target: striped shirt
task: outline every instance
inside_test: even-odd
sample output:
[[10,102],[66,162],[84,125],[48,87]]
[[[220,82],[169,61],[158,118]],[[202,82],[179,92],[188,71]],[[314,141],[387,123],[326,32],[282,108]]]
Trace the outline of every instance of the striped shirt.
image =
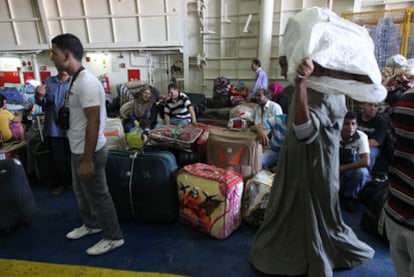
[[397,144],[396,145],[393,158],[389,168],[390,194],[385,209],[388,216],[397,223],[409,229],[414,230],[414,89],[410,89],[403,94],[395,105],[391,116],[395,131]]
[[192,105],[192,104],[188,96],[184,93],[180,92],[178,97],[177,99],[173,99],[169,97],[166,101],[164,109],[165,114],[166,114],[171,118],[190,119],[191,121],[191,114],[189,111],[188,107]]
[[281,149],[286,134],[287,116],[286,114],[277,114],[268,119],[264,120],[264,125],[266,130],[271,130],[271,135],[270,148],[271,150],[279,152]]

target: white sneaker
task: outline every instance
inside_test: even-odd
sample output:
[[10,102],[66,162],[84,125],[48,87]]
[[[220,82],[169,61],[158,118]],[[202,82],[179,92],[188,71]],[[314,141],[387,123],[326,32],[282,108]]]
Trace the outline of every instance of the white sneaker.
[[99,229],[89,228],[84,225],[74,229],[70,232],[66,234],[66,237],[69,239],[79,239],[88,235],[90,235],[98,233],[102,231],[102,229]]
[[124,239],[113,240],[109,240],[103,239],[91,247],[86,250],[87,254],[92,255],[101,255],[120,247],[124,244]]

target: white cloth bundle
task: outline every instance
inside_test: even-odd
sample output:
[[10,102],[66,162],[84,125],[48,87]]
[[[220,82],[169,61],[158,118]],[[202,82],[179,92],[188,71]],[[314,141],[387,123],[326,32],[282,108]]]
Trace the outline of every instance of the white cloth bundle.
[[344,80],[323,76],[321,77],[311,76],[308,81],[308,86],[316,90],[324,93],[341,94],[345,94],[358,101],[365,102],[381,102],[386,96],[386,89],[381,84],[381,74],[376,60],[374,54],[374,44],[366,29],[340,17],[328,9],[313,7],[304,10],[289,18],[286,27],[283,40],[283,47],[288,60],[288,79],[293,85],[296,74],[296,69],[303,58],[309,56],[316,62],[325,68],[353,74],[366,75],[372,80],[373,84],[368,84],[353,80]]

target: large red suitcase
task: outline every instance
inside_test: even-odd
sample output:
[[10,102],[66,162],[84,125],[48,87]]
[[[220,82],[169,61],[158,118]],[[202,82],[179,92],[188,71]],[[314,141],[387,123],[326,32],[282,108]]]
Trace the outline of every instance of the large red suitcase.
[[223,239],[227,237],[239,227],[241,222],[241,202],[243,190],[243,179],[240,174],[231,170],[224,169],[201,163],[195,163],[182,168],[177,176],[177,180],[179,199],[179,221],[211,236],[219,239]]

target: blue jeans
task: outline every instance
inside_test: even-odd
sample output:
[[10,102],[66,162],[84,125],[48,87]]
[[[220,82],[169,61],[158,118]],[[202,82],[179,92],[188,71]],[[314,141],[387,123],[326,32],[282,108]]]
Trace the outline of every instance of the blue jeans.
[[78,174],[83,155],[79,154],[72,154],[72,175],[73,187],[77,200],[81,218],[84,225],[90,228],[99,228],[103,230],[103,239],[113,239],[111,240],[121,239],[123,235],[119,225],[115,207],[106,182],[106,174],[105,170],[108,153],[107,147],[105,146],[94,154],[95,175],[93,179],[87,182],[81,182]]
[[170,118],[170,125],[176,125],[182,127],[180,126],[184,126],[187,125],[191,123],[191,119],[174,118]]
[[276,166],[279,158],[280,153],[279,151],[275,151],[269,148],[264,151],[262,157],[262,169],[269,170],[275,166]]
[[374,167],[377,159],[380,154],[381,151],[379,147],[370,147],[370,172],[372,172],[372,170]]
[[370,174],[367,168],[363,167],[364,168],[359,168],[355,169],[347,170],[341,173],[341,195],[347,198],[351,198],[356,199],[357,197],[358,192],[364,187],[366,183],[370,178]]
[[[172,125],[180,126],[181,127],[192,123],[191,119],[186,119],[178,118],[172,117],[174,118],[170,118],[170,120],[169,124]],[[156,128],[162,127],[165,123],[163,119],[162,121],[158,122],[155,127]]]

